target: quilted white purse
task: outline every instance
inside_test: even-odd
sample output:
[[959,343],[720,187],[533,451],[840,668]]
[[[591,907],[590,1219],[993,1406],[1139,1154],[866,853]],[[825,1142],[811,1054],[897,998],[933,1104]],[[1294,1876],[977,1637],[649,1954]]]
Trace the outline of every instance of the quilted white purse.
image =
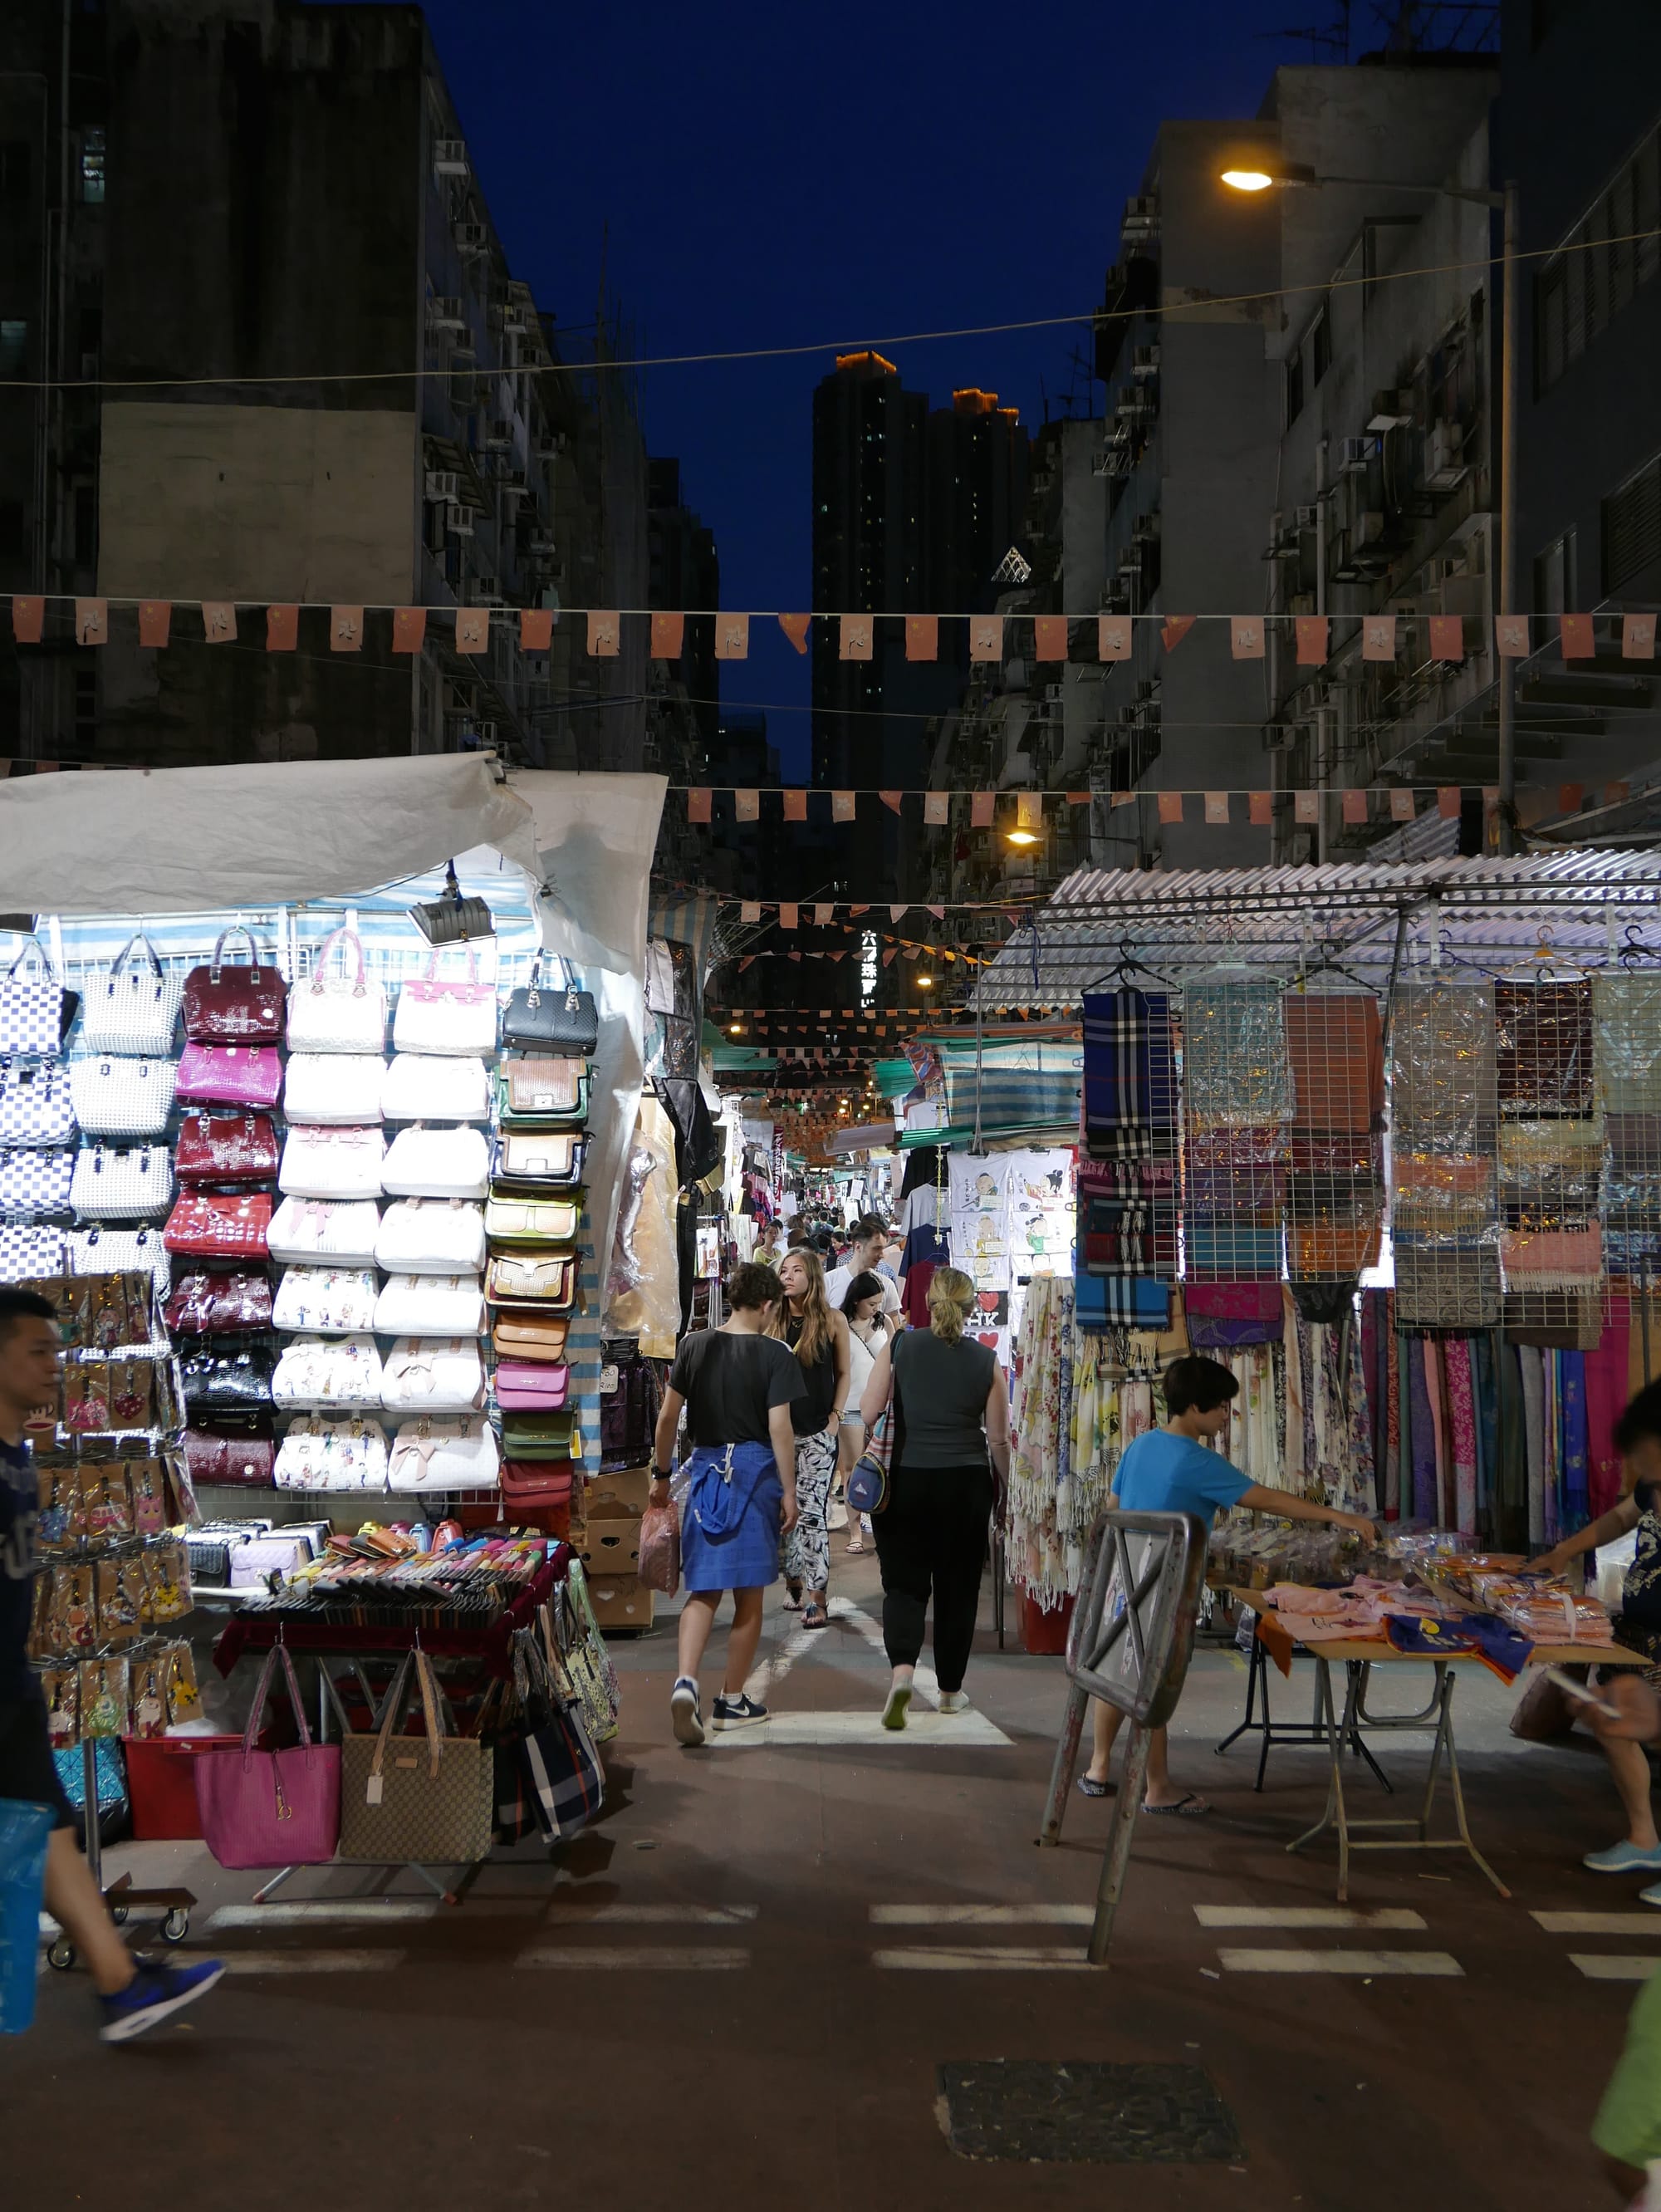
[[14,1223],[0,1223],[0,1283],[45,1279],[64,1273],[64,1233],[61,1228]]
[[333,1335],[367,1332],[373,1328],[377,1292],[375,1271],[325,1267],[293,1267],[284,1271],[274,1302],[272,1326],[278,1330]]
[[488,1121],[490,1111],[488,1077],[482,1059],[398,1052],[392,1059],[381,1090],[380,1117],[388,1121]]
[[74,1060],[70,1066],[70,1089],[76,1119],[85,1135],[154,1139],[164,1134],[173,1103],[177,1067],[172,1060],[118,1056],[106,1053],[97,1057]]
[[494,1430],[479,1415],[448,1419],[423,1416],[398,1427],[388,1466],[388,1485],[395,1492],[493,1489],[499,1486],[500,1450]]
[[483,1293],[477,1276],[470,1274],[448,1277],[399,1273],[390,1278],[375,1304],[373,1327],[377,1334],[394,1336],[451,1337],[478,1334],[483,1322]]
[[275,1486],[312,1491],[357,1491],[385,1489],[388,1462],[386,1439],[379,1423],[361,1416],[333,1419],[316,1414],[292,1424],[278,1449],[274,1470]]
[[482,1364],[476,1339],[460,1337],[448,1339],[400,1337],[383,1364],[381,1403],[388,1411],[403,1414],[421,1412],[450,1415],[476,1410],[482,1405],[484,1382]]
[[355,1334],[342,1338],[297,1337],[285,1347],[278,1361],[272,1383],[272,1395],[278,1407],[306,1408],[334,1407],[374,1410],[381,1405],[383,1364],[373,1335]]
[[66,1239],[66,1263],[70,1274],[82,1276],[149,1270],[160,1294],[165,1297],[172,1287],[172,1260],[160,1228],[143,1228],[137,1231],[98,1227],[70,1233]]
[[165,1212],[170,1206],[173,1188],[173,1161],[165,1147],[159,1146],[117,1149],[100,1143],[76,1153],[69,1200],[77,1218],[84,1220],[137,1219]]
[[300,1127],[290,1130],[284,1145],[279,1171],[279,1190],[285,1195],[338,1200],[373,1199],[380,1194],[385,1144],[379,1127],[367,1128]]
[[476,957],[470,946],[467,947],[468,981],[440,980],[437,973],[439,953],[435,950],[429,960],[426,977],[406,981],[400,989],[394,1019],[394,1044],[397,1052],[438,1055],[476,1056],[494,1054],[497,1030],[496,996],[494,986],[479,982]]
[[149,941],[141,932],[131,937],[103,979],[89,981],[82,996],[81,1043],[90,1051],[152,1058],[165,1058],[171,1053],[183,989],[183,978],[167,975]]
[[288,1265],[373,1266],[380,1218],[379,1207],[372,1200],[332,1202],[291,1196],[282,1200],[267,1231],[270,1257]]
[[76,1155],[66,1150],[17,1149],[0,1152],[0,1212],[15,1218],[62,1214],[70,1206],[72,1181]]
[[292,1053],[287,1063],[282,1106],[289,1124],[360,1127],[377,1124],[382,1117],[381,1096],[387,1065],[379,1054]]
[[64,990],[38,940],[29,936],[9,966],[0,969],[0,1052],[51,1058],[61,1050]]
[[387,1150],[380,1185],[389,1195],[484,1200],[489,1180],[489,1152],[483,1133],[475,1127],[440,1128],[417,1124],[400,1130]]
[[477,1204],[462,1200],[403,1199],[385,1208],[373,1255],[377,1265],[387,1273],[455,1274],[481,1271],[485,1264],[486,1245],[483,1211]]
[[[342,928],[331,933],[316,950],[309,977],[291,986],[288,1000],[287,1041],[290,1052],[380,1054],[385,1046],[386,1014],[384,987],[366,975],[362,947],[355,933]],[[329,963],[337,945],[344,960],[355,963],[351,974],[330,975]]]
[[76,1125],[67,1065],[59,1060],[0,1060],[0,1147],[51,1147],[67,1144],[74,1135]]

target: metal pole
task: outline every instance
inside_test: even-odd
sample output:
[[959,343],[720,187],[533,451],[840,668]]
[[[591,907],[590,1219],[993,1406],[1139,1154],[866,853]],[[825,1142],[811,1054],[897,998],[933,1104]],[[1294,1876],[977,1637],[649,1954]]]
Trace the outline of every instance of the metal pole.
[[1090,1965],[1102,1965],[1106,1958],[1143,1799],[1151,1732],[1131,1723],[1108,1845],[1104,1856],[1087,1955]]
[[[1519,246],[1519,190],[1515,181],[1506,181],[1503,195],[1501,361],[1500,364],[1500,532],[1499,612],[1503,617],[1519,612],[1517,465],[1519,369],[1520,291],[1518,259]],[[1506,857],[1514,852],[1516,772],[1514,663],[1496,652],[1498,697],[1499,852]]]

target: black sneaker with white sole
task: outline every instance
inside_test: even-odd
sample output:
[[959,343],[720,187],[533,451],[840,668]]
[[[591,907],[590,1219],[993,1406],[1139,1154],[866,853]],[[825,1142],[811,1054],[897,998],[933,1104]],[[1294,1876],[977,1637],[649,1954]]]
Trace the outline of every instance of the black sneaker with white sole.
[[713,1709],[713,1727],[718,1731],[746,1726],[766,1721],[769,1717],[768,1709],[745,1693],[732,1695],[723,1692],[717,1695]]
[[696,1747],[706,1740],[701,1717],[700,1692],[696,1681],[689,1678],[679,1678],[674,1686],[670,1700],[672,1726],[676,1741],[683,1746]]

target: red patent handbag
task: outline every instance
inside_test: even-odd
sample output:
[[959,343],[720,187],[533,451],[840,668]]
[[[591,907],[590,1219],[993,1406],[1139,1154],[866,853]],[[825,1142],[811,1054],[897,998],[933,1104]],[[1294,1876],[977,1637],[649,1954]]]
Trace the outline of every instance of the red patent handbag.
[[[210,963],[190,971],[184,984],[182,1004],[185,1036],[193,1042],[252,1044],[279,1041],[282,1036],[286,1016],[286,987],[276,965],[259,966],[258,947],[251,930],[239,925],[221,933]],[[252,964],[246,969],[223,963],[226,942],[239,935],[246,940]]]
[[270,1280],[263,1274],[234,1272],[221,1273],[191,1273],[178,1283],[164,1310],[168,1330],[175,1335],[202,1335],[269,1331],[272,1327],[273,1296]]
[[163,1231],[163,1244],[170,1253],[219,1260],[264,1261],[269,1255],[268,1232],[273,1208],[271,1196],[265,1192],[234,1197],[191,1189],[179,1197]]
[[506,1461],[502,1462],[500,1472],[501,1496],[506,1507],[530,1509],[558,1508],[570,1504],[574,1480],[571,1462]]
[[186,1115],[181,1122],[175,1158],[175,1172],[181,1185],[258,1183],[274,1181],[278,1170],[279,1148],[273,1121],[264,1113],[222,1114],[199,1113]]
[[194,1427],[185,1431],[184,1451],[187,1474],[193,1489],[212,1484],[270,1487],[274,1479],[276,1445],[273,1439],[245,1433],[217,1433]]

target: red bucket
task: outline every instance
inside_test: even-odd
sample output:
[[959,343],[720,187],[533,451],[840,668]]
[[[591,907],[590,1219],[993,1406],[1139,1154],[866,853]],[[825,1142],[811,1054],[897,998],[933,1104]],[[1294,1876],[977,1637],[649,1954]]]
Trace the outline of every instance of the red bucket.
[[1058,1607],[1046,1610],[1040,1607],[1025,1591],[1018,1592],[1021,1640],[1025,1651],[1031,1656],[1064,1656],[1076,1600],[1070,1594]]

